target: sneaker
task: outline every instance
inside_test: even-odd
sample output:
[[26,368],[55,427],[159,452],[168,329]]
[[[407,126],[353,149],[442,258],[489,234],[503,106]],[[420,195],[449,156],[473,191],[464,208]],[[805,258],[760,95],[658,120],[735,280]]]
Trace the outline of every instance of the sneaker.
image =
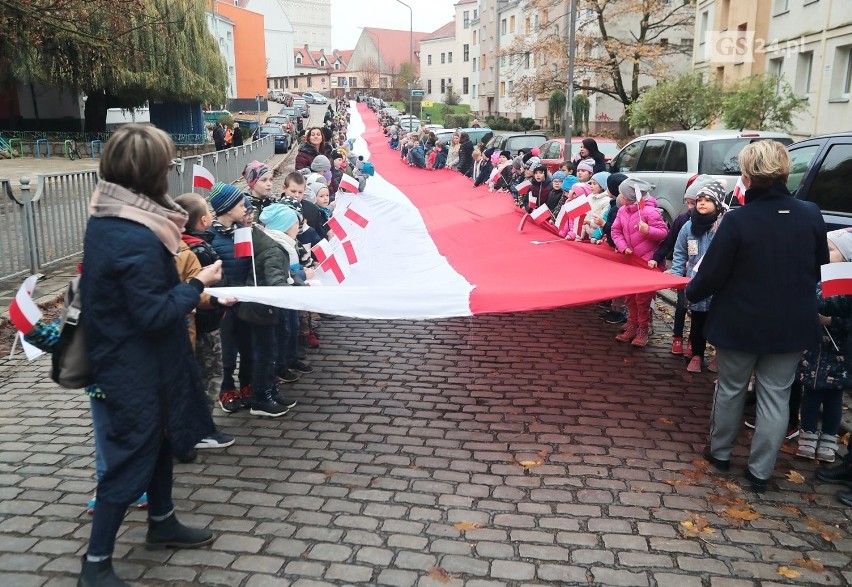
[[217,431],[204,438],[195,445],[195,449],[201,449],[224,448],[233,445],[235,441],[234,438],[219,431]]
[[693,353],[692,345],[690,341],[687,339],[686,343],[684,346],[684,350],[683,355],[686,357],[692,357]]
[[683,354],[683,337],[673,337],[672,341],[671,352],[672,354],[681,355]]
[[818,433],[805,431],[799,435],[798,442],[798,446],[795,454],[798,457],[812,460],[816,458],[817,445],[819,437]]
[[253,403],[250,409],[250,414],[252,415],[272,417],[280,417],[286,415],[290,409],[274,400],[272,401],[257,401]]
[[852,491],[841,491],[836,494],[837,499],[842,503],[847,506],[852,507]]
[[94,513],[95,508],[96,504],[96,496],[93,496],[89,502],[87,506],[86,513],[89,515],[93,515]]
[[597,304],[598,308],[603,310],[612,311],[612,306],[611,301],[604,301],[606,302],[601,302]]
[[249,408],[251,405],[252,391],[251,384],[249,384],[241,387],[239,391],[239,398],[242,408]]
[[314,372],[314,368],[308,364],[302,361],[297,361],[289,365],[289,370],[299,373],[305,374],[309,374]]
[[646,327],[639,327],[634,338],[633,338],[631,342],[632,346],[640,347],[644,347],[648,344],[649,338],[649,329]]
[[629,342],[633,340],[636,336],[639,329],[637,324],[628,324],[624,331],[615,337],[616,340],[622,342]]
[[690,360],[687,366],[686,370],[691,373],[700,373],[702,369],[702,357],[695,355]]
[[713,373],[717,373],[718,371],[718,363],[716,358],[714,358],[708,363],[707,367],[708,371],[712,372]]
[[311,330],[307,337],[306,341],[308,347],[313,348],[320,348],[320,341],[316,334],[315,330]]
[[278,379],[285,383],[291,383],[299,380],[300,375],[288,369],[279,369],[276,373]]
[[186,464],[195,461],[198,455],[196,448],[191,448],[187,453],[183,455],[179,455],[175,454],[175,458],[180,462]]
[[627,323],[627,313],[615,311],[611,311],[606,313],[603,319],[607,324],[611,324],[618,325]]
[[238,392],[234,389],[221,393],[219,399],[219,407],[226,413],[233,413],[239,411],[242,407]]
[[[137,509],[146,509],[148,506],[148,499],[147,492],[145,492],[137,499],[136,504]],[[94,503],[94,497],[92,501]]]
[[285,396],[281,395],[277,393],[275,395],[275,402],[289,409],[293,408],[297,405],[297,401]]
[[842,484],[852,488],[852,465],[842,462],[840,464],[829,467],[818,467],[815,472],[817,479],[824,482],[832,484]]

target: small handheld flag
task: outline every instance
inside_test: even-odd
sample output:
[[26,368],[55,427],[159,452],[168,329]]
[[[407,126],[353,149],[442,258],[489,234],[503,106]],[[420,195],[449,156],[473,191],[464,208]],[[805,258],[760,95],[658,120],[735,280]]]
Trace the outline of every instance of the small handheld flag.
[[840,263],[830,263],[821,266],[822,292],[822,296],[826,298],[837,295],[852,295],[852,262],[842,262]]
[[745,196],[746,188],[742,180],[742,176],[740,176],[737,181],[733,194],[733,195],[738,201],[740,205],[745,205]]
[[327,258],[331,256],[333,250],[330,242],[326,239],[322,239],[316,244],[312,247],[311,251],[318,263],[322,264]]
[[591,211],[591,205],[586,194],[575,198],[565,203],[557,216],[556,223],[559,229],[562,230],[569,220]]
[[34,302],[32,296],[38,276],[34,275],[27,278],[19,288],[15,297],[9,307],[9,315],[10,319],[16,328],[24,334],[28,334],[42,316],[42,312]]
[[525,180],[516,186],[516,188],[519,194],[522,195],[526,194],[530,190],[532,186],[531,182],[529,180]]
[[338,283],[341,283],[345,280],[346,276],[335,255],[333,254],[324,261],[320,266],[323,271],[331,274]]
[[530,213],[531,219],[537,224],[542,224],[546,222],[551,218],[552,218],[552,214],[550,210],[547,206],[540,206]]
[[351,204],[346,210],[343,215],[343,216],[357,225],[362,228],[366,228],[369,222],[370,221],[354,209]]
[[346,255],[347,261],[350,265],[357,264],[358,260],[353,243],[349,238],[341,243]]
[[212,173],[202,166],[195,164],[193,166],[193,187],[196,188],[211,189],[215,183],[215,179]]
[[236,229],[234,233],[234,255],[236,258],[249,257],[253,257],[252,229],[248,227]]
[[326,225],[329,229],[333,231],[335,236],[342,241],[347,238],[348,234],[341,223],[337,218],[333,217],[327,221]]
[[340,181],[339,185],[339,189],[348,192],[357,194],[359,191],[359,186],[358,182],[355,178],[348,174],[344,173]]

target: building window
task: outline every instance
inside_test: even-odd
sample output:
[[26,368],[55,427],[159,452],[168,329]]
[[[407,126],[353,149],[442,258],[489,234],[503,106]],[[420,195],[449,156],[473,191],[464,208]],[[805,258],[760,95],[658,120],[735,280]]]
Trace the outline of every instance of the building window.
[[534,14],[534,19],[533,23],[534,29],[538,30],[539,28],[539,17],[537,13],[535,16]]
[[463,85],[462,83],[463,94],[466,95],[469,93],[469,78],[467,77],[463,77]]
[[474,9],[473,12],[473,20],[476,20],[478,17],[478,9]]
[[430,94],[432,93],[432,84],[431,80],[427,80],[427,93]]
[[357,77],[349,77],[349,86],[352,87],[356,87],[357,85]]
[[469,62],[470,60],[470,45],[468,44],[464,44],[463,47],[463,61],[465,62]]
[[313,77],[309,76],[307,78],[307,87],[312,87],[312,78]]
[[443,94],[445,93],[446,89],[445,79],[441,77],[440,82],[440,93]]
[[529,52],[524,55],[524,67],[527,69],[531,68],[530,67],[530,54]]
[[773,15],[776,16],[784,13],[789,11],[789,0],[774,0],[774,6]]
[[501,56],[500,59],[500,66],[503,67],[506,65],[506,56]]
[[226,36],[228,40],[231,40],[232,38],[232,32],[230,31],[226,31]]
[[506,20],[505,18],[501,20],[501,34],[503,35],[507,34],[508,30],[507,18]]
[[427,56],[427,65],[432,65],[432,55],[430,54],[428,55]]
[[443,51],[441,54],[441,62],[443,65],[446,61],[445,57],[446,57],[445,53]]
[[300,55],[297,55],[296,58],[296,64],[300,64],[302,63],[302,59]]
[[515,15],[511,15],[509,21],[509,32],[511,33],[515,33],[516,19]]
[[699,44],[702,45],[706,42],[706,34],[709,27],[709,11],[705,11],[701,13],[700,19],[699,38]]
[[769,75],[773,76],[777,78],[775,90],[777,95],[779,91],[782,83],[782,77],[784,57],[780,57],[778,58],[772,59],[769,61],[768,70]]
[[500,98],[505,96],[506,88],[506,83],[502,81],[500,83],[499,90],[499,94]]
[[795,83],[795,94],[805,99],[810,91],[812,71],[813,54],[812,50],[807,52],[803,52],[798,55]]
[[510,79],[507,83],[507,91],[511,96],[513,89],[513,81],[511,80]]
[[319,66],[320,65],[321,67],[325,67],[325,65],[326,65],[324,60],[320,60]]
[[474,100],[476,97],[476,85],[474,84],[471,89],[471,96]]
[[294,83],[293,87],[296,88],[298,88],[299,87],[298,78],[295,78],[293,79]]
[[467,29],[470,25],[469,11],[464,11],[463,14],[463,28]]
[[531,30],[531,22],[529,17],[527,16],[525,19],[525,25],[524,29],[525,34],[530,34]]
[[343,87],[346,86],[346,78],[344,77],[338,77],[338,85],[339,87]]
[[477,44],[477,32],[475,29],[473,32],[473,43],[474,45]]
[[487,57],[484,53],[481,57],[480,63],[481,65],[480,69],[483,70],[487,69],[486,68]]
[[472,63],[472,70],[475,71],[477,70],[477,59],[475,58],[473,58]]
[[448,52],[448,63],[452,63],[453,59],[452,60],[453,54],[452,52]]

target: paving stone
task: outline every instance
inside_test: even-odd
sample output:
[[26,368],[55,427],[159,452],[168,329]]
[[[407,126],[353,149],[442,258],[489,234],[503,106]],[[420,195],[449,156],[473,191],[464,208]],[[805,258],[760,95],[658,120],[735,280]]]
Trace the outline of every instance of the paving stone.
[[410,571],[406,571],[395,569],[383,569],[380,573],[376,582],[380,585],[385,585],[393,587],[410,587],[415,585],[418,577],[417,573]]
[[649,579],[647,574],[643,572],[634,572],[604,568],[596,566],[590,570],[594,578],[594,583],[605,585],[622,586],[639,587],[649,585]]
[[334,544],[322,543],[312,546],[308,554],[308,558],[312,560],[332,561],[341,562],[349,559],[352,553],[352,549],[347,546]]
[[325,578],[331,580],[358,583],[368,582],[372,580],[373,572],[372,568],[363,566],[339,564],[336,563],[331,565],[326,573]]
[[704,583],[700,577],[680,574],[654,573],[653,576],[657,583],[657,587],[702,587]]
[[500,560],[496,560],[492,562],[491,571],[491,576],[499,579],[520,580],[528,580],[534,578],[535,574],[535,566],[531,564],[518,561]]
[[385,567],[389,565],[394,556],[394,551],[386,549],[371,547],[367,546],[357,550],[355,557],[357,561],[381,567]]
[[231,565],[233,569],[241,571],[248,571],[252,573],[261,573],[273,575],[280,571],[285,562],[280,558],[276,557],[249,555],[243,555],[237,557]]
[[588,580],[586,571],[583,567],[551,564],[543,564],[537,568],[537,575],[539,579],[546,581],[553,581],[559,584],[586,584]]

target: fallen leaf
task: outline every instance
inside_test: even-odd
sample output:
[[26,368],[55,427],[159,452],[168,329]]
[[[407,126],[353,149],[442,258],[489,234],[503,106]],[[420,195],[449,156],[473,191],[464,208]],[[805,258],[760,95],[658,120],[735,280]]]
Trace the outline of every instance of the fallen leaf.
[[736,497],[735,495],[721,495],[714,493],[707,494],[708,501],[717,505],[736,506],[745,506],[746,502],[744,499]]
[[665,480],[665,483],[670,485],[673,486],[692,485],[692,482],[687,480]]
[[448,583],[452,580],[453,576],[449,572],[444,569],[440,567],[434,567],[428,572],[428,576],[437,581],[443,583]]
[[327,478],[329,478],[336,474],[336,471],[332,470],[325,470],[324,472],[324,476]]
[[799,484],[803,484],[805,482],[805,478],[801,474],[796,471],[790,470],[786,476],[789,481],[793,483]]
[[680,524],[683,529],[682,532],[687,537],[700,537],[701,534],[714,534],[715,530],[709,527],[709,521],[698,514],[690,513],[692,520],[686,520],[681,522]]
[[799,447],[795,444],[784,443],[780,448],[780,452],[792,455],[796,455],[798,448]]
[[794,579],[800,577],[801,575],[799,572],[786,566],[780,566],[777,570],[778,574],[786,578]]
[[849,446],[850,436],[850,432],[847,432],[840,438],[839,442],[842,446],[843,445]]
[[819,496],[812,494],[800,494],[800,498],[801,497],[812,504],[816,504],[819,500]]
[[795,506],[785,505],[786,506],[781,506],[781,509],[788,511],[796,515],[801,516],[802,514],[801,510]]
[[673,421],[667,418],[662,417],[657,419],[657,422],[664,424],[669,424],[667,425],[674,424],[674,422]]
[[818,560],[814,559],[808,559],[800,558],[792,561],[791,564],[798,567],[808,569],[817,572],[821,572],[825,570],[825,568],[822,562]]
[[821,538],[827,542],[832,542],[836,540],[840,540],[842,536],[838,530],[831,528],[826,528],[820,535]]
[[538,459],[536,460],[525,460],[517,461],[521,466],[528,469],[533,467],[538,466],[543,464],[543,460]]
[[835,528],[827,526],[820,521],[809,518],[804,518],[804,523],[809,527],[820,533],[820,537],[827,542],[831,542],[835,540],[839,540],[841,536],[840,532]]
[[462,531],[470,530],[474,530],[482,528],[480,524],[469,522],[459,522],[454,524],[454,527]]
[[545,459],[550,455],[545,450],[538,451],[537,455],[543,459]]
[[723,514],[731,518],[741,520],[752,521],[757,519],[761,516],[749,508],[741,509],[730,507],[723,512]]

